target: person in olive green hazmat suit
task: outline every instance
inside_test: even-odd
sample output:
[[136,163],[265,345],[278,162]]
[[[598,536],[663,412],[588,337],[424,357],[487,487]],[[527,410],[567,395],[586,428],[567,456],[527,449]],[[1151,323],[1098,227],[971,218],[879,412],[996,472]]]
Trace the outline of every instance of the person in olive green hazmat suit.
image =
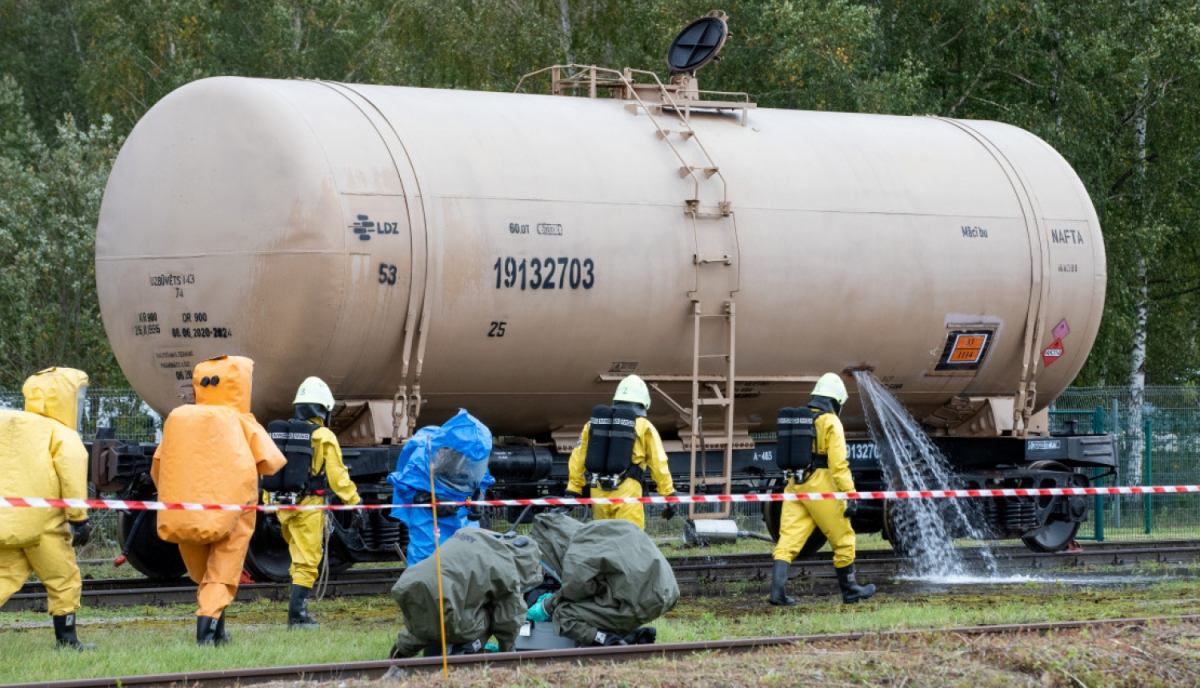
[[[49,368],[29,377],[23,387],[25,411],[0,410],[0,495],[30,498],[67,499],[87,499],[87,465],[88,455],[78,433],[88,381],[85,372],[67,368]],[[82,584],[74,548],[87,543],[91,530],[86,509],[75,508],[0,508],[0,607],[25,583],[31,571],[36,572],[46,589],[58,648],[93,649],[96,645],[80,643],[76,635],[75,614],[80,607]]]
[[[585,425],[578,443],[570,455],[568,485],[564,495],[569,498],[581,498],[585,485],[591,483],[590,498],[643,497],[642,478],[648,470],[655,481],[659,495],[668,496],[675,492],[663,443],[656,429],[646,417],[651,401],[647,385],[636,375],[630,375],[620,383],[613,399],[613,408],[631,409],[636,415],[631,466],[624,474],[607,476],[590,474],[585,470],[592,424]],[[645,522],[644,509],[641,504],[622,504],[618,505],[592,505],[594,519],[622,519],[631,521],[644,530]],[[664,519],[670,520],[676,513],[674,505],[668,505],[661,513]]]
[[653,643],[656,637],[655,628],[641,626],[672,610],[681,595],[670,564],[647,535],[633,524],[624,520],[602,520],[582,524],[563,513],[550,512],[536,515],[530,537],[538,544],[544,568],[562,587],[555,592],[543,594],[529,609],[526,617],[535,623],[553,621],[555,635],[574,640],[579,647]]
[[[151,474],[161,501],[175,503],[257,505],[259,498],[258,474],[270,475],[283,468],[287,461],[250,411],[253,363],[248,357],[224,356],[198,363],[193,372],[194,403],[175,408],[165,421],[162,441],[154,455]],[[256,522],[255,510],[169,510],[159,512],[157,530],[160,539],[178,544],[190,578],[198,584],[197,645],[222,645],[232,639],[225,631],[225,611],[237,592],[246,553]]]
[[[285,495],[271,494],[272,503],[318,505],[326,503],[326,486],[333,491],[345,505],[358,505],[361,500],[345,466],[336,436],[326,425],[334,404],[334,398],[330,389],[319,377],[308,377],[301,385],[294,400],[293,424],[300,423],[308,426],[303,428],[311,437],[311,454],[299,457],[311,465],[307,482],[300,492]],[[288,545],[291,558],[290,572],[292,580],[288,617],[288,629],[316,628],[320,625],[307,611],[309,595],[318,575],[318,569],[323,557],[323,538],[326,526],[325,511],[279,511],[278,516],[284,538]],[[273,423],[271,427],[272,436],[278,447],[279,443]],[[285,452],[290,463],[294,457]]]
[[[834,552],[834,566],[845,603],[854,603],[873,596],[875,585],[860,586],[856,581],[854,568],[856,537],[848,519],[857,511],[857,502],[825,500],[812,502],[788,501],[782,503],[779,538],[774,554],[773,578],[769,602],[774,605],[793,606],[796,600],[786,595],[785,588],[790,563],[796,557],[815,528],[819,528],[826,536]],[[799,483],[794,475],[788,479],[785,493],[856,492],[849,468],[844,430],[838,416],[849,395],[840,377],[828,372],[817,381],[807,406],[816,414],[812,467],[804,473]]]
[[459,530],[440,546],[441,587],[438,582],[438,555],[429,557],[405,571],[390,592],[401,609],[405,625],[389,655],[392,659],[413,657],[424,649],[426,656],[441,655],[442,619],[444,615],[446,652],[450,654],[473,654],[482,651],[490,636],[495,636],[500,652],[514,651],[517,634],[526,620],[527,607],[522,594],[542,582],[539,546],[529,538],[511,533],[501,534],[477,528]]

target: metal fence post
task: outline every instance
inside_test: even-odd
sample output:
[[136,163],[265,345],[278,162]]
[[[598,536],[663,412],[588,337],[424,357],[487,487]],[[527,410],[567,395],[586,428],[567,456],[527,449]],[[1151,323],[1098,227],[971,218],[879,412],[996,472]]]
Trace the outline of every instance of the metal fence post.
[[[1096,495],[1094,498],[1093,510],[1095,515],[1094,528],[1094,536],[1096,541],[1100,542],[1104,541],[1104,498],[1100,495]],[[1095,434],[1103,434],[1105,431],[1105,426],[1104,409],[1102,405],[1098,405],[1095,410],[1093,416],[1093,425],[1092,432]],[[1100,476],[1104,472],[1102,468],[1096,468],[1093,472],[1094,477]]]
[[[1152,424],[1152,420],[1147,417],[1144,421],[1144,428],[1143,426],[1144,447],[1143,486],[1148,486],[1152,485],[1151,473],[1152,469],[1152,444],[1151,440]],[[1144,498],[1145,520],[1145,534],[1152,534],[1152,503],[1150,495],[1146,494]]]
[[[1122,432],[1121,425],[1121,418],[1119,412],[1119,400],[1114,396],[1111,401],[1112,405],[1111,425],[1114,433],[1118,435],[1118,451],[1121,456],[1127,457],[1127,446],[1125,438],[1121,437]],[[1123,497],[1117,497],[1113,499],[1116,526],[1120,530],[1122,523],[1122,509]],[[1121,461],[1119,459],[1114,480],[1114,485],[1123,485],[1125,479],[1122,473]]]

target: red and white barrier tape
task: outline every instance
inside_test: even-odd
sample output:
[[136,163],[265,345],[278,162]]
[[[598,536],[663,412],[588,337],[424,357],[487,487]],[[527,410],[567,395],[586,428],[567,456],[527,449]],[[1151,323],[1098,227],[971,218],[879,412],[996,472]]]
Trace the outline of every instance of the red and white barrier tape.
[[[438,501],[437,505],[454,506],[470,505],[500,507],[644,504],[671,504],[756,503],[778,501],[800,501],[904,499],[977,498],[1054,496],[1163,495],[1200,492],[1200,485],[1174,486],[982,489],[912,491],[880,491],[817,493],[786,493],[714,495],[678,495],[631,498],[554,498],[462,501]],[[194,511],[215,510],[238,511],[312,511],[317,510],[344,511],[401,508],[430,508],[433,504],[287,505],[221,505],[104,499],[94,500],[0,497],[0,508],[76,508],[134,510],[181,510]]]

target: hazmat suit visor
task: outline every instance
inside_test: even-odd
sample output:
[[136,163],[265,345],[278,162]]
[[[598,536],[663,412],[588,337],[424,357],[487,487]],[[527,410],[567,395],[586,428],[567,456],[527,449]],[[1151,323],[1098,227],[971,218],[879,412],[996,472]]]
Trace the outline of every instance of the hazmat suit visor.
[[456,415],[440,427],[430,438],[430,444],[433,449],[432,470],[435,480],[452,490],[465,494],[475,493],[487,475],[488,458],[492,449],[492,435],[487,427],[461,408]]
[[80,430],[83,428],[88,386],[85,384],[80,387],[77,394],[76,405],[76,422],[75,429]]
[[86,373],[74,369],[57,367],[43,370],[27,379],[23,386],[26,411],[52,419],[74,430],[79,430],[89,378]]
[[433,472],[435,480],[449,488],[458,492],[467,494],[474,493],[483,481],[487,470],[487,460],[472,460],[456,450],[448,447],[443,447],[436,450],[433,461]]

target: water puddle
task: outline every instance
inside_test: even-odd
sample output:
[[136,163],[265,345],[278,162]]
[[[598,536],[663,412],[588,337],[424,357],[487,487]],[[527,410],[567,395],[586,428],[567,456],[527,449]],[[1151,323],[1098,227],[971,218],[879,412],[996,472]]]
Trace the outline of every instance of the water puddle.
[[1004,574],[980,575],[964,574],[944,576],[932,576],[908,574],[894,576],[896,581],[922,583],[931,586],[949,587],[953,586],[998,585],[1024,585],[1033,584],[1069,586],[1125,585],[1135,583],[1143,583],[1160,582],[1174,577],[1167,575],[1156,576],[1123,574],[1101,575],[1094,574],[1082,575]]
[[[956,537],[965,537],[981,541],[977,556],[985,577],[997,575],[996,559],[982,540],[982,532],[977,526],[976,505],[969,500],[947,499],[894,500],[889,505],[889,520],[901,538],[903,547],[914,561],[915,569],[921,580],[930,580],[974,577],[979,574],[969,571],[952,541]],[[889,490],[939,490],[955,488],[948,463],[914,418],[869,371],[855,371],[855,376],[871,436],[879,449],[883,472]]]

